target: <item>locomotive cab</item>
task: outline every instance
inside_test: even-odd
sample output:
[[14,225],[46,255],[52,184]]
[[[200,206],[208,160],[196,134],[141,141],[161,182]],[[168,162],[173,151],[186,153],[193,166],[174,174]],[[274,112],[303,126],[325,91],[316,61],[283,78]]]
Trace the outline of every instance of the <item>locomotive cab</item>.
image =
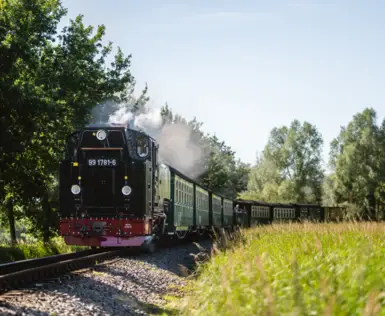
[[[83,244],[93,246],[107,246],[121,245],[122,239],[137,236],[151,236],[151,219],[155,202],[155,193],[157,177],[157,156],[158,146],[155,140],[144,133],[122,127],[98,126],[83,129],[70,135],[67,140],[64,160],[60,164],[60,231],[68,244]],[[117,239],[113,242],[110,237]]]

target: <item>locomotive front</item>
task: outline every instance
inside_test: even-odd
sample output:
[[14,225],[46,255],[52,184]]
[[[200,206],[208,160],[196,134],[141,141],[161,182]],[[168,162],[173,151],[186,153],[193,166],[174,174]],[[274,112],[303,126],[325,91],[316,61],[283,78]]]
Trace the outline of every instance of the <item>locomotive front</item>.
[[122,127],[99,127],[85,128],[70,135],[67,140],[64,160],[60,164],[60,179],[59,183],[60,193],[60,233],[67,245],[78,245],[96,247],[141,246],[152,241],[152,218],[155,195],[155,187],[157,164],[157,145],[155,141],[144,133]]

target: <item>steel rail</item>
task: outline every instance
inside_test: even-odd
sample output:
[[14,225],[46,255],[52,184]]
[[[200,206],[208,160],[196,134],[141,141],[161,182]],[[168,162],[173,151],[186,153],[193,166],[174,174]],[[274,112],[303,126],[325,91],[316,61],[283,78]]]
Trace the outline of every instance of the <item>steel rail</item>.
[[[6,274],[0,275],[0,294],[35,281],[41,280],[50,277],[54,277],[72,271],[89,267],[93,265],[98,261],[106,260],[121,255],[125,252],[123,248],[116,250],[100,250],[100,253],[89,254],[89,252],[79,252],[77,256],[70,258],[69,254],[56,256],[56,262],[45,261],[43,264],[41,260],[37,266],[32,267],[26,263],[20,262],[21,266],[24,264],[24,268],[19,271],[14,271]],[[18,262],[14,262],[15,266],[16,266]]]
[[31,259],[21,260],[0,264],[0,276],[3,275],[22,270],[36,267],[54,263],[62,261],[68,259],[76,258],[97,253],[104,251],[100,249],[96,249],[94,250],[87,250],[75,252],[61,254]]

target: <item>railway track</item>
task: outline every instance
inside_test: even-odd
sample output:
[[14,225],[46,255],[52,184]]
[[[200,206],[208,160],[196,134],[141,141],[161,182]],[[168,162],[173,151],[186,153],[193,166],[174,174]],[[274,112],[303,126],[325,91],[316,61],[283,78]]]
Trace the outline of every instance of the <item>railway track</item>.
[[98,249],[96,250],[88,250],[79,252],[64,254],[29,260],[24,260],[3,264],[0,265],[0,294],[1,294],[32,282],[59,275],[72,271],[92,266],[98,262],[110,259],[125,254],[126,250],[124,249]]
[[[138,255],[142,252],[138,249],[128,248],[106,248],[100,249],[88,250],[39,258],[35,259],[23,260],[2,264],[0,264],[0,295],[10,291],[32,283],[38,281],[59,276],[69,272],[91,267],[99,262],[109,260],[118,257],[130,255]],[[159,242],[157,247],[160,252],[162,248],[172,247],[181,245],[192,242],[188,239],[182,240],[171,240]],[[202,236],[196,241],[205,240],[208,236]]]

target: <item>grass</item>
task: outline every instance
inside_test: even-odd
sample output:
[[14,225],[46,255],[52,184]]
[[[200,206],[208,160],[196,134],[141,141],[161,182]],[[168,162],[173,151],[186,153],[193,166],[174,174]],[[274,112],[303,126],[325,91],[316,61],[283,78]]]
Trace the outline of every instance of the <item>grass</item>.
[[0,263],[12,262],[20,260],[37,258],[59,254],[72,252],[78,250],[85,249],[85,247],[80,247],[70,246],[66,245],[61,237],[56,237],[51,239],[49,244],[45,244],[41,241],[26,242],[20,241],[17,245],[13,247],[6,243],[0,244]]
[[232,245],[223,250],[216,250],[216,254],[198,268],[199,276],[191,282],[187,296],[179,302],[180,315],[347,315],[385,315],[385,223],[361,223],[315,224],[306,223],[304,224],[275,224],[271,226],[253,228],[242,232],[240,240],[236,246]]

